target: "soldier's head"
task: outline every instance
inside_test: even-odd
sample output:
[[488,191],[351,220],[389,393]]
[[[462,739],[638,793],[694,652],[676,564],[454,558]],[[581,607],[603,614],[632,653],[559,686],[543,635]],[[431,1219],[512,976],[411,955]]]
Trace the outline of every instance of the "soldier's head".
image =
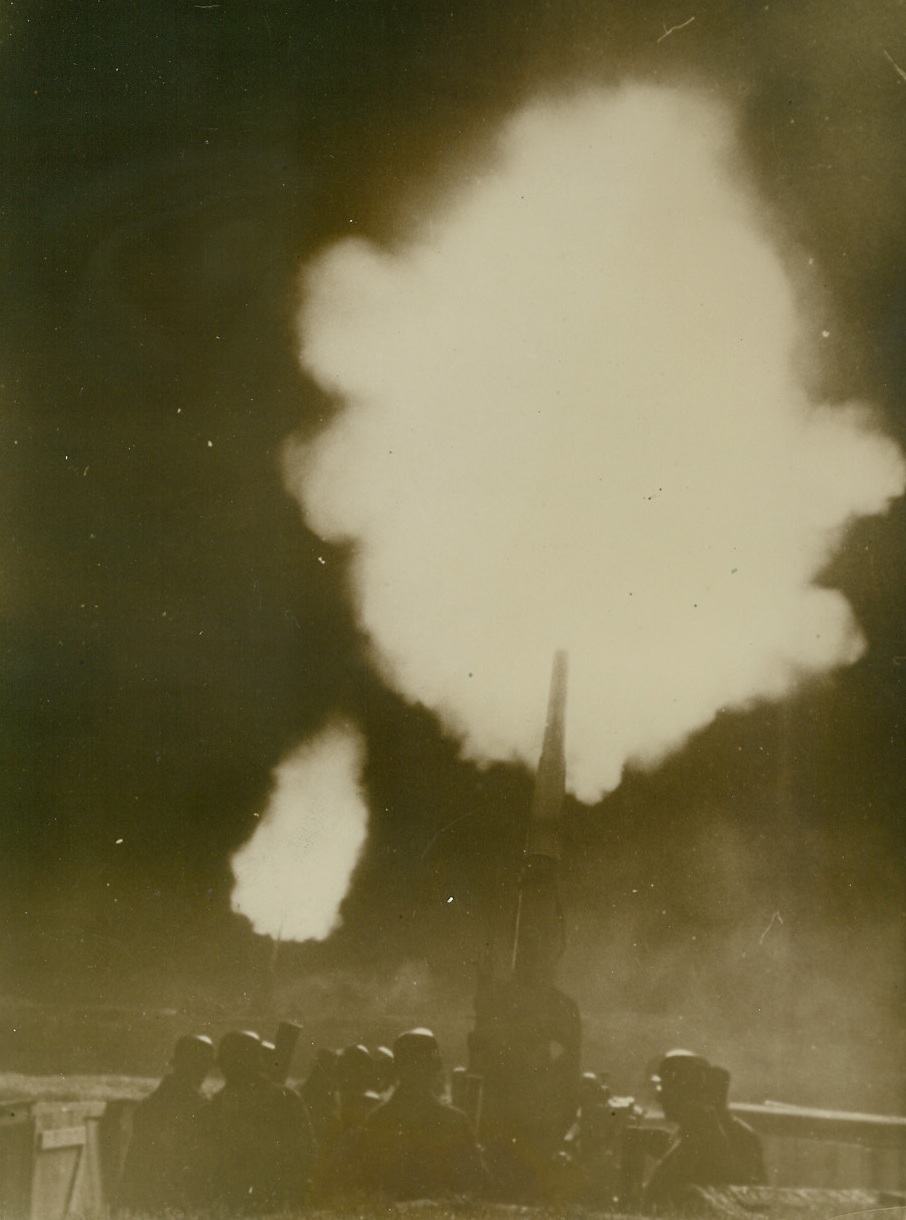
[[335,1075],[339,1056],[339,1052],[331,1048],[319,1048],[316,1052],[315,1058],[317,1067],[326,1075],[332,1078]]
[[364,1045],[358,1044],[344,1048],[338,1056],[336,1078],[337,1089],[342,1093],[364,1093],[374,1088],[375,1066],[370,1054]]
[[203,1035],[186,1035],[179,1038],[174,1046],[170,1064],[173,1075],[184,1080],[193,1087],[199,1087],[214,1064],[214,1047],[210,1038]]
[[394,1043],[393,1052],[397,1079],[400,1085],[406,1088],[429,1092],[433,1089],[441,1069],[441,1062],[438,1044],[434,1035],[429,1029],[419,1027],[401,1034]]
[[230,1031],[221,1038],[217,1052],[217,1063],[227,1083],[236,1082],[261,1074],[263,1058],[260,1036],[252,1031]]
[[668,1121],[682,1124],[704,1106],[711,1104],[711,1065],[703,1058],[687,1050],[674,1050],[667,1053],[660,1062],[657,1075],[653,1078],[664,1114]]
[[379,1092],[383,1092],[391,1086],[395,1077],[395,1066],[393,1053],[387,1046],[379,1046],[372,1051],[375,1075],[375,1087]]

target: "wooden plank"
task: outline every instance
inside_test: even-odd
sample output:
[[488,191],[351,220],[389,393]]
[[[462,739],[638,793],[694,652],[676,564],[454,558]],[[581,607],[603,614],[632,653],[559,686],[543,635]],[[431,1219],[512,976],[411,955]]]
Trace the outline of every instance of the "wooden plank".
[[70,1126],[44,1130],[39,1133],[39,1146],[41,1150],[58,1149],[83,1146],[86,1142],[86,1130],[84,1126],[74,1127]]
[[26,1220],[30,1212],[35,1140],[35,1123],[31,1116],[30,1103],[18,1107],[8,1106],[0,1117],[0,1215],[17,1220]]
[[788,1137],[876,1147],[906,1149],[906,1117],[843,1112],[789,1106],[734,1103],[730,1108],[735,1115],[748,1123],[760,1133]]

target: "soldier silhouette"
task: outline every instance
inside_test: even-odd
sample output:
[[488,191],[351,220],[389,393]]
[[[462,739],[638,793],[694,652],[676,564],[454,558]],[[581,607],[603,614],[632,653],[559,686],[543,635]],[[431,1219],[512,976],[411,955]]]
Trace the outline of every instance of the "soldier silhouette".
[[489,1181],[473,1131],[464,1113],[437,1097],[441,1063],[437,1041],[431,1031],[419,1027],[397,1037],[393,1050],[397,1083],[391,1096],[367,1117],[348,1159],[356,1164],[355,1175],[358,1185],[367,1191],[395,1199],[440,1198],[483,1193]]
[[315,1061],[300,1090],[302,1097],[307,1108],[316,1139],[320,1143],[336,1115],[337,1107],[337,1080],[339,1052],[326,1048],[322,1048],[317,1051]]
[[655,1167],[646,1185],[643,1198],[643,1210],[662,1211],[682,1207],[688,1198],[690,1187],[699,1185],[748,1184],[765,1180],[759,1144],[757,1155],[749,1136],[757,1143],[755,1133],[730,1115],[726,1101],[730,1075],[722,1069],[716,1070],[704,1059],[687,1051],[672,1051],[661,1062],[656,1083],[665,1118],[677,1126],[677,1131],[665,1154]]
[[180,1038],[175,1044],[171,1060],[171,1070],[150,1095],[137,1105],[133,1113],[132,1132],[116,1197],[117,1207],[132,1210],[150,1210],[185,1206],[193,1202],[197,1189],[196,1175],[203,1135],[202,1119],[208,1103],[200,1089],[214,1062],[214,1049],[211,1040],[205,1036],[189,1035]]
[[217,1051],[217,1062],[224,1079],[224,1087],[213,1097],[206,1115],[207,1153],[206,1180],[208,1201],[234,1211],[259,1212],[299,1206],[305,1199],[315,1151],[314,1139],[305,1105],[295,1091],[268,1078],[265,1070],[268,1060],[257,1035],[248,1031],[233,1031],[223,1036]]
[[747,1124],[732,1114],[729,1108],[729,1089],[732,1075],[724,1068],[712,1065],[710,1073],[709,1092],[722,1129],[730,1145],[734,1160],[734,1172],[737,1184],[766,1184],[768,1180],[761,1141],[756,1132]]
[[336,1056],[334,1073],[335,1095],[336,1101],[334,1111],[324,1125],[319,1143],[319,1156],[313,1182],[313,1197],[317,1200],[325,1200],[342,1193],[349,1186],[348,1167],[350,1159],[355,1156],[359,1129],[367,1117],[381,1102],[381,1096],[373,1087],[377,1082],[378,1068],[368,1050],[362,1044],[347,1047]]

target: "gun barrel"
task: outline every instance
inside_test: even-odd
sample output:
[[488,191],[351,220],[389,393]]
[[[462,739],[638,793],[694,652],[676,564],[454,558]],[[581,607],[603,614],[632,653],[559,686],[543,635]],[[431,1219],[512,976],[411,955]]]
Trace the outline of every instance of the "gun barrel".
[[475,1025],[469,1040],[470,1069],[481,1136],[493,1171],[504,1181],[532,1183],[544,1189],[542,1166],[550,1164],[575,1116],[578,1102],[581,1049],[581,1023],[577,1005],[555,986],[556,965],[564,947],[564,925],[558,889],[561,814],[565,791],[565,725],[567,657],[561,650],[554,657],[545,731],[522,856],[509,977],[497,978],[489,969],[480,974],[475,1003]]
[[560,859],[559,822],[565,791],[565,727],[568,665],[566,651],[558,650],[554,655],[543,744],[538,765],[525,847],[526,856],[541,855]]
[[556,961],[564,949],[563,925],[558,886],[558,870],[560,855],[560,818],[565,790],[565,721],[567,682],[567,654],[561,650],[554,655],[544,737],[537,773],[525,843],[513,943],[512,964],[517,974],[527,970],[532,972]]

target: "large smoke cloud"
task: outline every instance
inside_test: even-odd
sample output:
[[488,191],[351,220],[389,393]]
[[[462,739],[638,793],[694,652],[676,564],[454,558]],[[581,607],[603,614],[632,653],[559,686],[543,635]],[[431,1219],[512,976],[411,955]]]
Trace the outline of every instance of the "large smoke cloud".
[[572,653],[567,773],[572,791],[591,802],[616,785],[626,761],[656,762],[725,707],[783,696],[806,676],[854,662],[866,646],[843,595],[817,582],[848,521],[882,511],[904,488],[903,457],[860,406],[814,404],[797,374],[803,345],[835,342],[808,312],[737,165],[732,125],[724,109],[683,91],[632,85],[611,93],[596,90],[531,105],[504,126],[493,171],[470,178],[394,250],[351,239],[332,247],[306,271],[301,325],[303,366],[342,403],[330,426],[315,440],[287,447],[287,480],[313,527],[329,540],[354,542],[352,574],[358,610],[383,675],[408,698],[434,709],[473,759],[536,759],[551,652],[560,645]]

